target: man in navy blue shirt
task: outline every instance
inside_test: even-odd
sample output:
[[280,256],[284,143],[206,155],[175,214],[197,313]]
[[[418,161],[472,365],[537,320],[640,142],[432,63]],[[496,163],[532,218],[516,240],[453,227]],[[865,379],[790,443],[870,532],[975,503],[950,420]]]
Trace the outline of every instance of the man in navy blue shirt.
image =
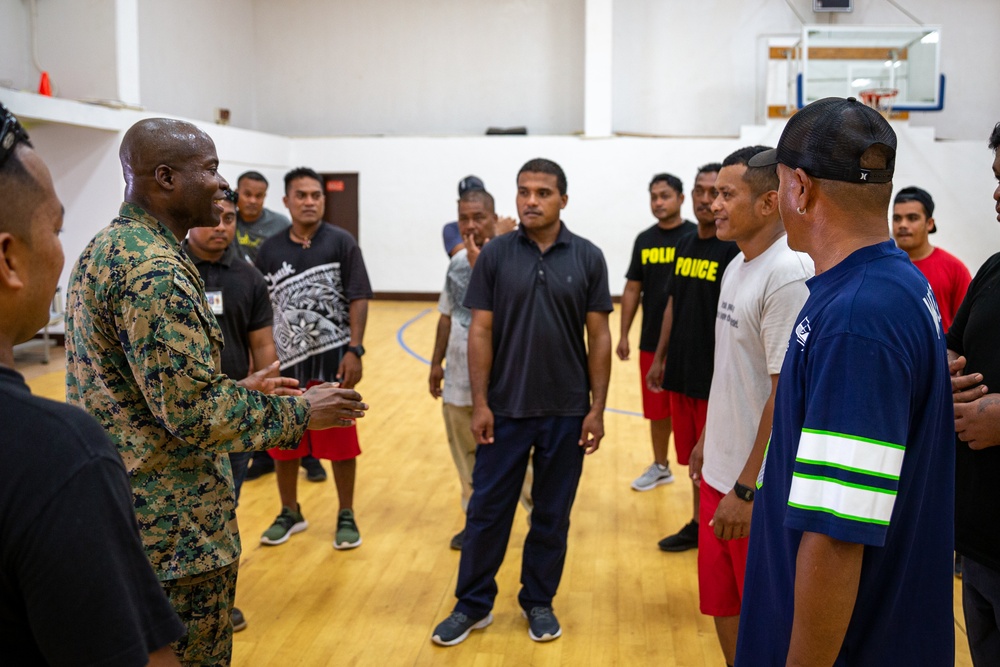
[[790,119],[776,148],[749,159],[750,167],[778,164],[779,208],[791,249],[807,252],[815,262],[816,276],[807,282],[810,293],[791,334],[778,381],[770,445],[758,480],[736,654],[736,665],[951,665],[954,659],[952,559],[954,490],[953,414],[944,335],[935,298],[926,280],[889,238],[887,220],[896,148],[896,135],[882,115],[853,99],[827,98],[807,106]]
[[604,434],[603,417],[610,373],[611,341],[607,315],[612,310],[605,260],[596,245],[570,232],[559,216],[568,202],[565,174],[555,162],[538,158],[525,163],[518,175],[517,205],[521,223],[517,232],[497,237],[483,247],[472,274],[464,305],[472,309],[468,356],[473,405],[471,424],[478,446],[456,591],[458,602],[452,614],[435,628],[431,641],[447,647],[462,642],[472,630],[489,626],[497,588],[495,578],[505,553],[522,482],[530,455],[534,469],[532,517],[524,546],[519,603],[529,623],[529,636],[536,641],[548,641],[561,636],[561,628],[551,608],[565,562],[569,518],[585,456],[596,451]]

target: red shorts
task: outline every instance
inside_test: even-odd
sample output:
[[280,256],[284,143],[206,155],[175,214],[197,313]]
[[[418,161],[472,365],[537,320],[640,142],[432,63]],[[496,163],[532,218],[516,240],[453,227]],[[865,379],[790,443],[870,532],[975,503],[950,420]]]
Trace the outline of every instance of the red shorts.
[[647,388],[645,379],[651,367],[655,354],[650,352],[640,350],[639,356],[640,368],[640,380],[642,392],[643,414],[646,419],[658,421],[669,418],[671,414],[668,393],[664,391],[654,393]]
[[749,537],[730,540],[721,540],[715,536],[713,527],[709,525],[721,500],[725,495],[702,481],[700,488],[698,554],[697,556],[700,610],[702,614],[715,617],[735,616],[740,613],[749,541]]
[[707,412],[707,400],[692,398],[682,394],[668,391],[674,443],[679,465],[688,465],[691,452],[701,435],[705,425]]
[[[306,430],[298,446],[293,449],[271,449],[267,451],[273,460],[292,460],[304,457],[309,454],[319,459],[334,461],[350,460],[359,456],[361,453],[356,424],[348,427],[342,427],[319,430]],[[307,389],[318,384],[323,384],[318,381],[310,381],[307,385]]]

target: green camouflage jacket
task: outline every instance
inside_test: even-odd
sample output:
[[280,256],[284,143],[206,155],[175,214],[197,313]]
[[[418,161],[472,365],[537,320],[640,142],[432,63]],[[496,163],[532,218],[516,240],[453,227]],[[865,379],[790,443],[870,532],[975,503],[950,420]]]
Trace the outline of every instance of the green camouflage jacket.
[[240,545],[235,525],[234,490],[227,452],[296,446],[305,431],[309,410],[305,399],[270,396],[242,388],[218,371],[223,334],[207,303],[201,278],[172,232],[138,206],[125,203],[116,219],[89,243],[72,271],[66,309],[67,399],[96,417],[110,434],[129,472],[136,512],[147,555],[161,581],[210,572],[238,560]]

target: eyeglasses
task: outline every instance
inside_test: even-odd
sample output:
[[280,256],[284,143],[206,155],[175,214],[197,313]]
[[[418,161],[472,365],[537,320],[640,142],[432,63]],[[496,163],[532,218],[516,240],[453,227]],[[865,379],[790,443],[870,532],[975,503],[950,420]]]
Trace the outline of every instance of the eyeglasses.
[[6,107],[0,104],[0,169],[14,151],[18,142],[22,142],[31,148],[32,145],[26,132],[17,119]]

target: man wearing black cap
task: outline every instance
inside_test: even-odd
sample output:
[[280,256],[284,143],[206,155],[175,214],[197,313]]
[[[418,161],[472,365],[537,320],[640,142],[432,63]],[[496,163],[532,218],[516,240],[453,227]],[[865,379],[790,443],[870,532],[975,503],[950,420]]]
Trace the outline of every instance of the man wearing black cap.
[[[955,428],[959,441],[956,450],[955,548],[963,556],[963,606],[970,650],[975,665],[1000,665],[1000,553],[1000,495],[996,487],[1000,474],[1000,363],[996,342],[996,324],[1000,316],[1000,292],[997,287],[1000,276],[1000,252],[985,262],[970,285],[969,294],[960,308],[947,338],[955,389]],[[1000,183],[1000,122],[990,135],[989,146],[994,153],[993,175]],[[993,192],[998,221],[1000,219],[1000,185]]]
[[809,253],[815,263],[816,277],[808,281],[810,293],[791,334],[778,382],[771,439],[755,498],[736,661],[742,665],[805,664],[846,665],[951,664],[954,659],[952,580],[954,457],[951,445],[953,418],[944,339],[935,301],[926,280],[889,238],[886,223],[896,151],[896,135],[881,114],[852,99],[825,98],[805,107],[789,120],[776,149],[751,158],[750,167],[776,164],[780,181],[778,203],[790,247]]
[[948,330],[964,297],[971,279],[969,271],[961,261],[949,253],[930,244],[928,235],[937,231],[936,223],[933,217],[934,202],[928,191],[912,186],[899,191],[894,200],[892,219],[892,233],[897,246],[906,252],[914,264],[925,275],[933,290],[942,319],[943,331]]

